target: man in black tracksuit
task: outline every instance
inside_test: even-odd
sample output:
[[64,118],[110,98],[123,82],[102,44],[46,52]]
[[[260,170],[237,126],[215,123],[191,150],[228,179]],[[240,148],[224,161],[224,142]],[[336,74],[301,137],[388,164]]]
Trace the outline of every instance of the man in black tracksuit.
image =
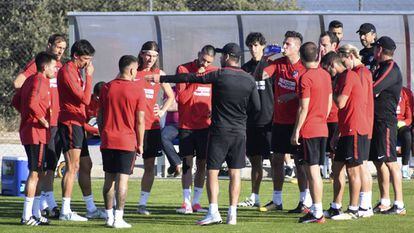
[[364,48],[360,50],[360,54],[362,58],[362,63],[367,66],[367,68],[371,70],[373,73],[376,67],[377,63],[374,58],[374,48],[372,44],[374,43],[377,38],[376,29],[374,25],[370,23],[365,23],[363,24],[362,24],[357,32],[359,35],[361,43],[364,47]]
[[[370,154],[370,160],[373,161],[377,169],[379,183],[381,195],[381,202],[376,205],[373,212],[379,212],[387,214],[392,214],[405,215],[406,211],[403,201],[402,186],[402,178],[396,155],[397,131],[397,122],[396,111],[402,87],[402,76],[399,68],[393,59],[393,55],[396,48],[395,42],[391,38],[384,36],[379,39],[373,44],[374,48],[374,57],[378,62],[379,68],[375,71],[373,76],[374,112],[374,122]],[[391,208],[389,196],[389,190],[390,176],[394,188],[395,196],[394,204]]]
[[157,82],[190,83],[212,83],[212,121],[209,131],[209,136],[207,154],[207,188],[209,200],[209,211],[203,219],[197,222],[198,225],[206,225],[216,223],[220,223],[222,220],[218,208],[218,195],[219,189],[218,178],[218,174],[223,162],[226,161],[229,169],[230,185],[230,205],[227,217],[227,224],[235,225],[237,222],[237,206],[240,189],[240,169],[245,166],[246,130],[247,113],[260,111],[260,100],[254,78],[250,75],[242,70],[238,66],[242,51],[238,45],[234,43],[228,43],[221,49],[216,49],[216,52],[222,53],[221,60],[222,69],[206,74],[182,74],[162,76],[151,76],[146,79]]

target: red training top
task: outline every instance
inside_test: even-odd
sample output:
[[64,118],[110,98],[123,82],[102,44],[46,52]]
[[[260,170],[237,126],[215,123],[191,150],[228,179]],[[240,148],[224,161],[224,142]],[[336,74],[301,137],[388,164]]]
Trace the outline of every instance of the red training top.
[[[177,98],[179,117],[179,128],[186,129],[201,129],[208,128],[211,122],[210,115],[211,117],[211,84],[187,83],[179,83],[176,85],[177,91]],[[176,72],[177,74],[184,73],[197,73],[199,68],[197,64],[197,60],[193,60],[195,61],[178,66]],[[211,65],[206,68],[205,74],[217,70],[218,68]]]
[[[58,72],[62,66],[62,63],[59,61],[57,61],[55,69],[55,78],[51,79],[50,78],[51,98],[51,111],[50,122],[50,126],[57,126],[59,113],[59,96],[57,86],[57,78]],[[23,75],[27,78],[37,73],[37,67],[36,69],[35,59],[32,59],[25,67],[22,72]]]
[[372,74],[368,68],[363,64],[357,66],[352,70],[357,73],[360,78],[363,90],[363,94],[365,94],[360,98],[364,100],[365,100],[364,106],[365,112],[362,117],[365,117],[365,124],[362,125],[366,128],[363,130],[368,132],[368,138],[371,139],[372,137],[373,126],[374,114],[374,106],[373,85],[373,81]]
[[397,107],[397,117],[398,121],[404,121],[406,125],[406,126],[410,126],[412,122],[412,118],[413,100],[413,95],[410,89],[403,87],[401,91],[401,93],[398,106]]
[[362,125],[365,124],[365,115],[364,117],[365,109],[365,100],[362,99],[363,91],[360,79],[354,71],[348,69],[342,73],[338,75],[337,83],[335,88],[335,92],[337,96],[344,95],[349,97],[344,107],[338,111],[338,126],[341,137],[346,136],[357,135],[355,134],[365,135],[369,133],[364,131],[366,127]]
[[89,124],[88,123],[91,118],[96,117],[97,117],[99,109],[99,102],[97,98],[93,95],[92,94],[90,104],[86,106],[86,121],[84,125],[84,129],[89,133],[95,135],[99,134],[99,132],[98,128],[94,127]]
[[130,151],[137,151],[137,133],[136,129],[137,115],[138,111],[145,111],[145,97],[143,89],[139,82],[117,79],[115,79],[104,85],[101,91],[100,98],[100,107],[103,112],[103,128],[101,134],[101,149],[112,149]]
[[271,62],[263,71],[263,75],[275,78],[274,90],[274,110],[273,123],[282,124],[294,124],[296,120],[296,117],[299,103],[298,98],[291,99],[291,100],[283,103],[279,103],[278,101],[279,96],[286,94],[293,93],[298,93],[298,89],[299,78],[306,70],[306,69],[300,60],[294,64],[291,64],[287,57],[283,57]]
[[69,61],[59,70],[58,75],[58,87],[60,99],[60,107],[59,122],[67,125],[72,124],[83,126],[86,121],[86,117],[85,106],[89,105],[91,97],[92,85],[92,76],[86,75],[86,82],[83,81],[79,68],[75,65],[73,61]]
[[29,76],[15,95],[12,102],[13,106],[20,112],[21,120],[19,131],[21,141],[23,145],[36,144],[47,144],[50,138],[50,131],[39,123],[39,119],[44,118],[49,122],[50,120],[50,106],[51,108],[50,84],[49,79],[45,77],[42,73],[36,73],[35,75]]
[[329,95],[332,94],[332,90],[331,77],[326,71],[321,68],[316,68],[312,69],[309,69],[301,76],[300,81],[300,99],[310,98],[308,111],[307,116],[303,125],[300,132],[301,137],[305,138],[328,137],[327,117],[328,113]]

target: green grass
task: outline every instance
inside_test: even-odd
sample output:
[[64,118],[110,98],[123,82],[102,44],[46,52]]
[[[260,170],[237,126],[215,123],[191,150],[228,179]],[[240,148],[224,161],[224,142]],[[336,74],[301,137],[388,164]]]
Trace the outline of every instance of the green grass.
[[[135,213],[139,193],[140,181],[135,179],[129,182],[129,191],[125,213],[126,221],[132,225],[132,229],[122,229],[123,232],[177,232],[181,233],[190,232],[212,232],[216,233],[223,232],[308,232],[408,232],[414,230],[414,185],[414,181],[404,181],[404,198],[407,208],[407,216],[392,216],[376,215],[371,218],[340,222],[328,220],[326,224],[297,224],[299,215],[289,214],[285,211],[279,212],[261,213],[251,208],[238,208],[238,226],[229,226],[224,224],[204,227],[196,226],[195,222],[203,216],[202,214],[194,214],[185,216],[176,214],[175,209],[181,204],[181,185],[178,179],[155,180],[152,193],[148,205],[149,209],[153,214],[149,216],[142,216]],[[51,232],[55,233],[68,232],[76,233],[95,232],[107,232],[114,231],[114,229],[106,228],[103,220],[94,220],[82,223],[66,222],[54,220],[51,226],[33,227],[21,226],[19,223],[23,206],[21,198],[0,196],[0,232]],[[296,207],[298,196],[297,185],[285,182],[284,189],[284,209],[290,209]],[[228,204],[228,181],[223,179],[220,183],[220,195],[219,204],[222,217],[225,220]],[[74,190],[74,197],[72,201],[72,208],[81,214],[85,214],[85,207],[78,185]],[[101,192],[103,180],[93,180],[93,189],[96,203],[99,207],[103,207],[103,200]],[[271,199],[272,185],[270,181],[262,182],[261,197],[262,204]],[[331,183],[324,183],[324,208],[328,207],[332,197],[332,187]],[[249,193],[250,181],[243,181],[240,199],[244,199]],[[60,197],[59,178],[55,183],[56,197]],[[378,187],[375,182],[373,199],[378,198]],[[203,194],[202,204],[207,207],[207,197]],[[346,192],[343,203],[346,208],[348,201],[348,196]]]

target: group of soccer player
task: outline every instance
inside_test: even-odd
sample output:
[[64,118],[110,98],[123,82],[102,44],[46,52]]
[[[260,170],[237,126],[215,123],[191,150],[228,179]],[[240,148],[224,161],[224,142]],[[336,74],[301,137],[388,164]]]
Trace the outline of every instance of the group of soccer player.
[[[178,112],[179,158],[174,160],[182,161],[182,175],[183,203],[176,213],[206,212],[205,217],[196,223],[202,226],[222,222],[218,207],[218,172],[225,161],[229,169],[229,207],[226,224],[237,224],[237,206],[259,207],[260,211],[283,210],[282,195],[285,157],[293,156],[296,167],[300,194],[298,207],[288,213],[303,213],[299,223],[323,223],[326,219],[347,220],[373,216],[374,212],[404,215],[406,211],[403,202],[401,173],[396,157],[397,129],[410,126],[411,120],[396,116],[402,88],[402,76],[397,64],[392,60],[396,45],[392,39],[385,36],[377,39],[375,26],[368,23],[362,24],[358,31],[364,49],[360,51],[351,44],[339,45],[343,35],[343,25],[338,21],[332,21],[327,32],[322,33],[318,43],[309,42],[303,43],[303,36],[297,31],[286,31],[283,42],[283,57],[272,60],[273,54],[264,54],[266,40],[260,32],[251,32],[245,42],[253,58],[240,68],[240,60],[243,52],[238,44],[230,43],[219,49],[209,45],[202,47],[193,61],[178,66],[176,75],[167,75],[160,69],[158,59],[160,50],[156,42],[150,41],[143,44],[138,56],[124,55],[119,60],[119,73],[108,83],[99,82],[92,90],[94,68],[92,62],[95,50],[87,40],[76,41],[71,48],[69,61],[62,65],[61,60],[67,45],[64,35],[54,34],[49,38],[46,51],[38,54],[15,79],[16,94],[12,104],[21,114],[20,137],[27,153],[30,173],[27,182],[21,223],[27,225],[49,225],[49,220],[41,214],[46,209],[47,215],[66,221],[85,221],[92,218],[103,218],[107,227],[122,228],[132,227],[123,218],[129,176],[134,168],[136,156],[143,156],[144,168],[137,214],[150,215],[147,205],[154,179],[155,159],[163,147],[160,120],[164,115]],[[92,164],[88,151],[86,134],[100,136],[103,167],[105,178],[103,190],[105,210],[98,209],[94,204],[90,176]],[[333,160],[334,198],[328,210],[323,211],[322,202],[323,191],[320,165],[324,164],[327,150]],[[260,206],[259,191],[263,173],[263,159],[271,160],[273,187],[273,198],[267,205]],[[238,203],[240,188],[240,169],[244,167],[246,154],[252,165],[252,194],[244,202]],[[62,209],[58,208],[53,195],[53,176],[62,151],[65,157],[66,169],[62,182]],[[70,205],[73,187],[77,175],[87,209],[85,218],[73,212]],[[372,208],[372,179],[367,160],[373,161],[377,169],[381,201]],[[350,203],[345,211],[341,211],[346,172],[349,181]],[[206,177],[209,209],[203,209],[200,202]],[[407,98],[400,112],[411,114],[412,96],[406,91]],[[395,202],[391,205],[389,192],[390,179],[395,193]],[[216,53],[221,53],[221,68],[213,66]],[[99,130],[87,123],[95,116]],[[197,169],[193,179],[193,160],[195,156]],[[161,88],[164,94],[161,105],[158,99]],[[410,153],[407,159],[402,163],[407,167]],[[194,194],[191,198],[191,186],[194,186]],[[177,83],[173,89],[169,83]]]

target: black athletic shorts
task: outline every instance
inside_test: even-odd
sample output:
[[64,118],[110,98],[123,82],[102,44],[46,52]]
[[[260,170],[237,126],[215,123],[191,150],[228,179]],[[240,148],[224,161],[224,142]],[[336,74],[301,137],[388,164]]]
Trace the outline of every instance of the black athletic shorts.
[[197,158],[201,159],[205,159],[206,157],[207,142],[209,130],[208,128],[204,129],[196,129],[192,130],[186,129],[179,129],[179,153],[181,157],[190,156],[194,156],[193,155],[197,156]]
[[368,151],[366,151],[366,146],[368,143],[368,135],[362,135],[356,134],[358,135],[344,136],[339,138],[337,148],[334,159],[334,161],[341,162],[348,164],[362,164],[365,158],[367,157]]
[[338,127],[338,123],[334,122],[329,122],[331,123],[327,123],[328,128],[328,132],[329,132],[327,141],[326,152],[331,152],[331,153],[335,152],[331,149],[330,144],[331,139]]
[[135,164],[136,155],[136,151],[128,151],[112,149],[101,149],[102,155],[103,166],[103,170],[108,173],[120,173],[129,175],[133,173],[133,169]]
[[267,125],[265,126],[258,126],[256,127],[252,126],[248,126],[246,132],[246,150],[247,156],[251,157],[252,156],[262,156],[263,159],[268,159],[270,156],[271,147],[272,129],[271,125]]
[[51,126],[50,129],[50,139],[46,149],[46,170],[50,170],[53,171],[56,169],[58,161],[59,161],[62,149],[62,143],[60,139],[60,136],[58,132],[58,127],[56,126]]
[[370,149],[369,158],[370,161],[379,162],[393,162],[397,161],[396,147],[397,143],[397,122],[393,122],[377,121],[374,120],[373,132]]
[[73,124],[68,125],[60,123],[59,124],[59,135],[62,145],[62,152],[65,153],[71,149],[81,149],[81,153],[80,157],[83,157],[90,156],[89,154],[86,135],[85,132],[84,127],[82,126],[77,125]]
[[301,138],[300,142],[301,144],[299,147],[299,152],[297,156],[299,164],[315,165],[319,165],[320,163],[321,157],[325,157],[325,150],[327,141],[327,137],[318,137],[314,138]]
[[161,133],[160,129],[155,129],[151,130],[145,130],[144,137],[144,143],[143,150],[144,148],[143,157],[145,159],[158,157],[162,155],[161,150],[162,150]]
[[207,169],[220,169],[225,160],[229,169],[240,169],[245,167],[246,147],[246,139],[245,130],[239,130],[220,128],[210,128],[207,151]]
[[298,146],[295,146],[291,144],[290,139],[292,135],[294,129],[294,125],[292,124],[274,124],[272,130],[272,149],[275,154],[297,154],[298,152]]
[[31,144],[27,145],[24,145],[28,160],[28,167],[29,171],[35,171],[39,172],[47,170],[46,169],[46,158],[45,160],[46,152],[46,145],[44,144]]

